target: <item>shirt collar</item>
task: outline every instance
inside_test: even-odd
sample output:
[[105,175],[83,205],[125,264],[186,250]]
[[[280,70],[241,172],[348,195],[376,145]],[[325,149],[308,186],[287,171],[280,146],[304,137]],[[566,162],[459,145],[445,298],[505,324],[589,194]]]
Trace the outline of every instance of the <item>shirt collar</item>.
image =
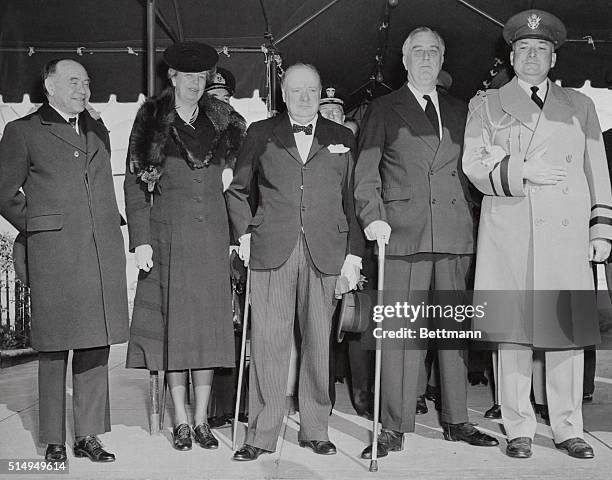
[[69,118],[74,118],[75,116],[77,120],[77,124],[78,124],[79,114],[73,115],[69,115],[61,111],[54,106],[49,103],[49,106],[53,108],[68,124],[69,122]]
[[408,82],[407,84],[409,89],[413,94],[415,97],[419,102],[424,101],[423,96],[425,95],[429,95],[433,102],[437,104],[437,100],[438,96],[436,88],[434,87],[432,91],[430,92],[423,93],[420,91],[414,86]]
[[[541,99],[545,99],[547,93],[548,87],[548,81],[547,77],[544,81],[537,85],[538,89],[537,94]],[[518,83],[521,88],[526,92],[530,98],[532,94],[531,87],[535,85],[533,85],[517,77]]]
[[312,125],[313,127],[313,132],[315,129],[318,117],[318,113],[317,113],[312,120],[304,124],[299,122],[295,120],[289,115],[290,121],[293,126],[293,124],[303,126]]

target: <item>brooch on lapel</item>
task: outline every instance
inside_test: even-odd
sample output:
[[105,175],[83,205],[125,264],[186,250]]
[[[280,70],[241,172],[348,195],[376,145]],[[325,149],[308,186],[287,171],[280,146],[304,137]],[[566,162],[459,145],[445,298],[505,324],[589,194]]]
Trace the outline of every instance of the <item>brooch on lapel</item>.
[[327,147],[331,154],[332,153],[336,153],[340,154],[348,152],[351,149],[341,144],[331,144]]

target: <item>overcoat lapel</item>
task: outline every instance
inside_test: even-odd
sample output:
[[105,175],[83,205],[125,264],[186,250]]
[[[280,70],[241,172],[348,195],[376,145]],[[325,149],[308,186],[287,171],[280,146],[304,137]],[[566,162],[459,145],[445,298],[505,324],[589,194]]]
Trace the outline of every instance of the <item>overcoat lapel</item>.
[[63,141],[84,152],[86,152],[86,143],[83,135],[77,134],[73,127],[63,119],[52,107],[45,103],[40,108],[38,111],[41,123],[51,134]]
[[287,112],[285,112],[279,116],[278,121],[273,130],[274,134],[280,142],[283,147],[291,156],[296,161],[301,165],[303,164],[299,153],[291,127],[291,123]]
[[81,113],[82,121],[79,122],[81,127],[81,136],[86,137],[87,165],[89,165],[99,150],[104,141],[100,138],[99,133],[100,129],[105,128],[104,126],[91,117],[91,115],[86,110]]
[[430,147],[433,152],[437,151],[439,147],[440,141],[423,110],[406,85],[405,85],[394,93],[395,97],[395,101],[392,105],[392,107],[405,123],[409,125],[413,133],[419,137]]
[[552,82],[548,80],[548,91],[542,111],[519,85],[517,77],[514,77],[512,81],[500,88],[500,100],[502,109],[525,126],[531,132],[531,136],[525,139],[527,150],[525,154],[528,159],[530,152],[541,146],[552,134],[558,127],[558,122],[568,119],[572,114],[571,103],[563,90]]
[[440,114],[442,125],[442,138],[441,140],[432,164],[440,167],[444,165],[444,161],[452,160],[454,156],[451,151],[453,144],[451,133],[451,129],[453,129],[457,121],[463,121],[456,118],[454,112],[449,107],[443,95],[439,94],[438,97],[440,109]]
[[330,145],[331,141],[330,130],[326,127],[325,123],[320,115],[319,116],[314,132],[313,142],[312,143],[307,160],[307,162],[311,160],[318,152]]

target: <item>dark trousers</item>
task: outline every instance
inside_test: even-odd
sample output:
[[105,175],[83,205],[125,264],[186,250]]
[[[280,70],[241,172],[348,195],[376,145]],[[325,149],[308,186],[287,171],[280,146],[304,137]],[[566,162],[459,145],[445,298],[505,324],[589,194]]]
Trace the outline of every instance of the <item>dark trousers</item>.
[[[399,341],[382,340],[381,396],[381,419],[383,427],[402,432],[414,432],[416,402],[417,396],[424,393],[418,389],[423,388],[425,371],[424,362],[428,347],[427,343],[403,339]],[[417,305],[428,300],[417,294],[431,289],[461,291],[466,289],[466,278],[473,255],[455,255],[420,253],[406,256],[388,256],[385,265],[385,305],[392,305],[396,302],[409,302]],[[441,422],[454,424],[468,422],[467,407],[467,351],[462,349],[456,350],[438,349],[437,354],[440,376],[441,402]],[[393,320],[392,328],[415,328],[408,319]]]
[[[74,433],[76,437],[105,433],[111,430],[108,379],[108,359],[110,346],[73,350],[72,367]],[[55,352],[40,352],[38,377],[39,389],[39,441],[44,444],[62,444],[66,442],[66,373],[69,351],[59,351]]]
[[294,318],[298,321],[301,339],[298,394],[300,415],[299,440],[328,440],[328,419],[331,407],[329,391],[329,361],[332,306],[336,276],[321,274],[314,266],[304,239],[301,234],[297,244],[286,262],[278,268],[271,270],[251,270],[251,305],[253,316],[251,335],[251,347],[249,401],[249,424],[246,443],[269,451],[275,450],[285,411],[285,402]]

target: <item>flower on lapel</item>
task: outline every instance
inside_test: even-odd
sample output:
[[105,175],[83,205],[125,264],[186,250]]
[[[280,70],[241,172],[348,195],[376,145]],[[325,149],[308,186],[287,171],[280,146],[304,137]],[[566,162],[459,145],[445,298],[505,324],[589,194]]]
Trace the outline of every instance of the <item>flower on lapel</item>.
[[155,188],[156,183],[160,178],[162,173],[154,166],[150,166],[146,169],[138,173],[138,176],[142,182],[147,184],[147,188],[149,193],[153,192]]
[[327,147],[331,154],[332,153],[336,153],[340,154],[348,152],[351,149],[342,144],[331,144]]

